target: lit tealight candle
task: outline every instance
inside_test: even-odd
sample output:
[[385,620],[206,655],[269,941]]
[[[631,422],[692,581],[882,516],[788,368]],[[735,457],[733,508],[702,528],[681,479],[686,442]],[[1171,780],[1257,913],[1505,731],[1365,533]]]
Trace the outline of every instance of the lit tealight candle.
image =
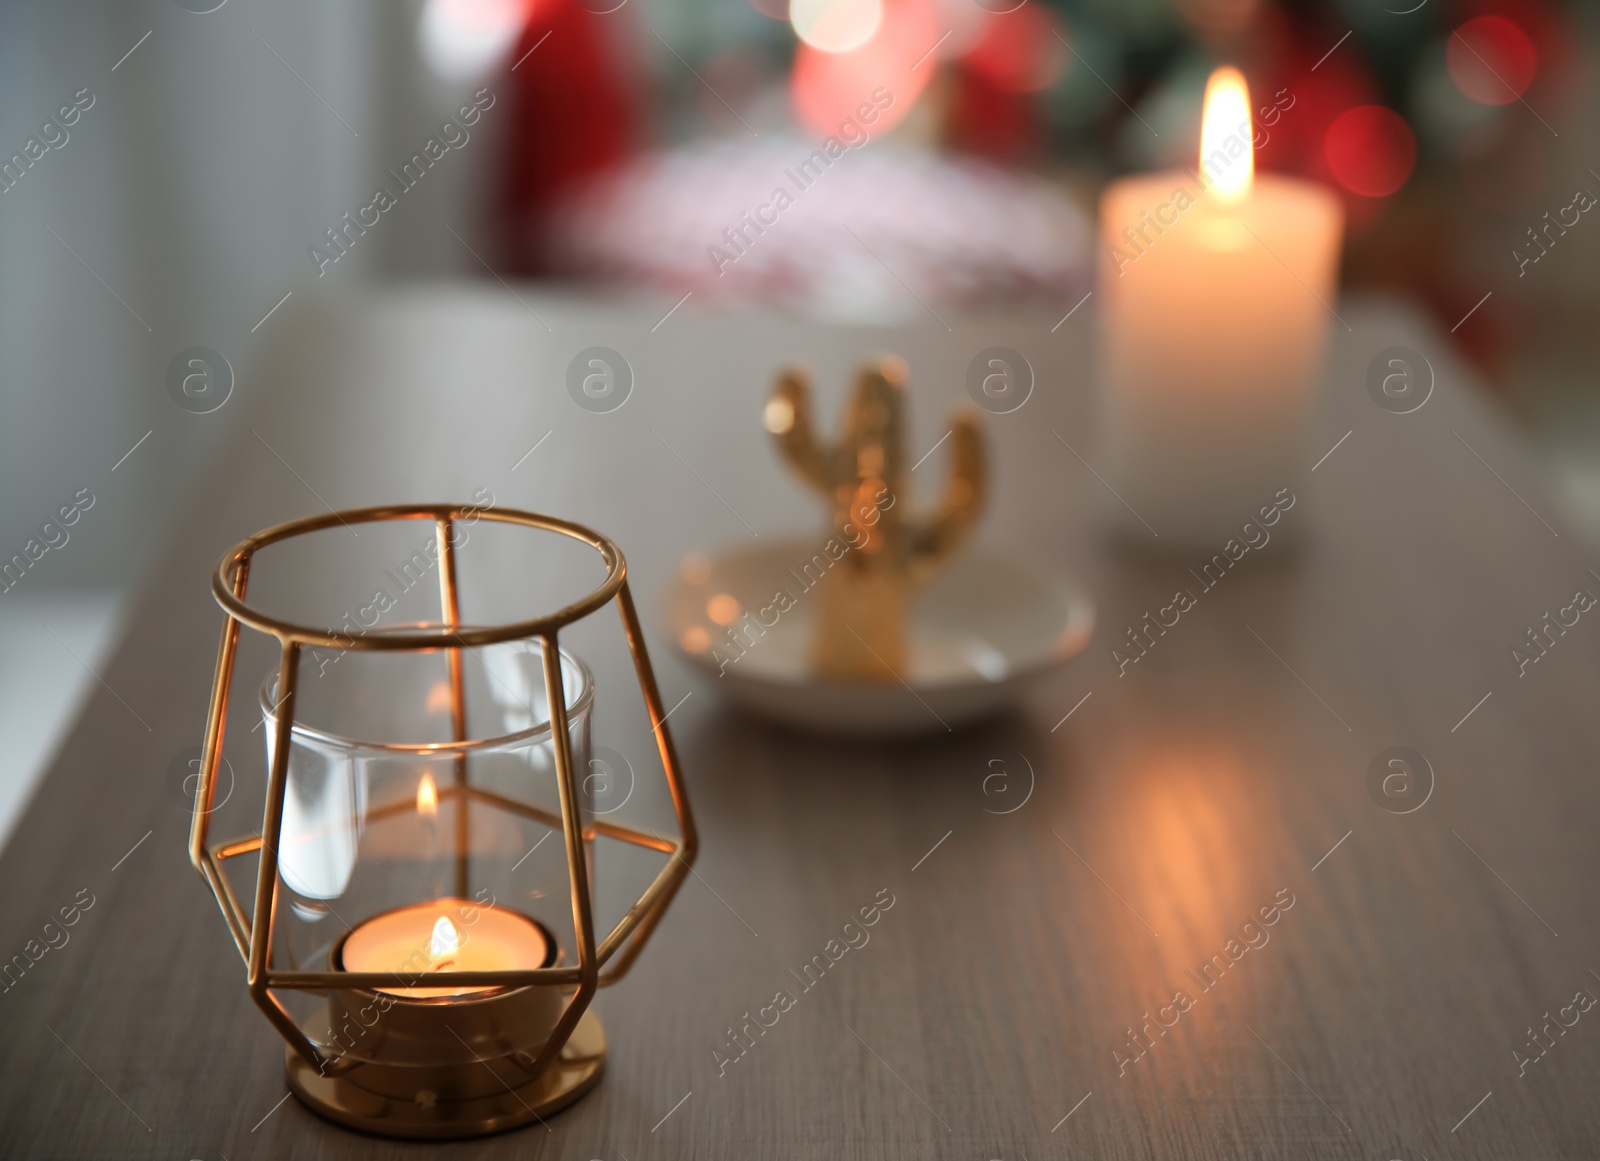
[[1237,70],[1225,67],[1213,73],[1205,92],[1199,173],[1173,172],[1122,179],[1108,187],[1101,202],[1104,413],[1108,475],[1121,503],[1113,510],[1143,537],[1153,531],[1162,541],[1219,550],[1283,488],[1293,488],[1308,466],[1308,434],[1333,307],[1342,225],[1342,208],[1330,191],[1312,182],[1253,172],[1252,120],[1246,83]]
[[[443,898],[379,914],[352,929],[342,944],[339,966],[348,972],[396,971],[420,978],[462,971],[492,971],[530,969],[548,966],[552,944],[537,923],[522,914],[464,899]],[[414,986],[377,989],[388,993],[415,999],[476,995],[495,990],[489,987]]]
[[438,808],[438,796],[436,784],[430,772],[424,772],[420,778],[416,798],[418,816],[431,820],[437,816]]

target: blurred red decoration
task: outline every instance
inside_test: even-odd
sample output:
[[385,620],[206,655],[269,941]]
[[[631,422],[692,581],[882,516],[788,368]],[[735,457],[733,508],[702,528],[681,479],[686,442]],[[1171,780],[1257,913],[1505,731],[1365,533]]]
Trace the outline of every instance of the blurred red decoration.
[[963,66],[999,87],[1013,92],[1037,92],[1050,87],[1062,75],[1070,52],[1062,39],[1064,31],[1059,20],[1051,9],[1034,3],[1001,15],[995,15],[987,21],[978,40],[962,59]]
[[942,34],[928,0],[885,0],[881,26],[865,44],[849,52],[822,52],[802,42],[797,47],[790,80],[792,105],[802,126],[820,137],[839,133],[842,124],[856,119],[862,104],[871,104],[875,91],[882,89],[893,99],[882,109],[870,131],[877,134],[904,119],[938,68],[934,49]]
[[546,265],[540,242],[550,210],[573,185],[623,161],[637,149],[640,137],[639,100],[619,38],[627,17],[619,12],[595,13],[576,0],[539,0],[510,57],[506,178],[504,212],[507,220],[511,268],[519,272],[542,272]]
[[1466,21],[1450,35],[1447,44],[1447,64],[1452,80],[1464,95],[1485,105],[1504,105],[1520,99],[1538,74],[1539,60],[1533,41],[1521,25],[1504,15],[1488,14]]
[[1390,109],[1379,105],[1363,105],[1347,110],[1332,122],[1324,138],[1324,154],[1329,168],[1336,179],[1350,191],[1368,197],[1384,197],[1399,190],[1411,175],[1416,161],[1416,138],[1406,121]]
[[1271,7],[1262,14],[1255,65],[1246,69],[1255,111],[1257,142],[1256,163],[1258,170],[1298,174],[1331,183],[1334,179],[1321,148],[1327,131],[1337,117],[1354,106],[1373,103],[1380,97],[1377,83],[1360,54],[1347,42],[1334,49],[1342,33],[1320,25],[1304,26],[1292,22],[1279,10]]
[[956,148],[1003,162],[1023,162],[1043,151],[1045,136],[1039,101],[1034,94],[1055,84],[1067,66],[1069,54],[1060,21],[1051,10],[1039,4],[1031,4],[987,18],[972,48],[965,53],[955,67],[945,129],[946,142]]

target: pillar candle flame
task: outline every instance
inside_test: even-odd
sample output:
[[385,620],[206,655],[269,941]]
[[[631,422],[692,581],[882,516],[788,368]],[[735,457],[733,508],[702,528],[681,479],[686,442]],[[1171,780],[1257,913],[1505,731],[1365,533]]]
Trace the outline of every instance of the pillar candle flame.
[[[1212,190],[1222,202],[1236,202],[1248,195],[1253,181],[1253,136],[1248,88],[1244,77],[1236,67],[1224,66],[1215,70],[1209,78],[1204,97],[1200,146],[1200,167],[1205,170],[1208,158],[1218,155],[1224,160],[1207,171],[1213,178]],[[1243,157],[1236,163],[1227,157],[1225,143],[1230,136],[1241,137],[1247,144]]]
[[418,813],[426,817],[436,816],[438,809],[438,796],[435,782],[431,774],[425,772],[420,780],[416,797],[416,804]]

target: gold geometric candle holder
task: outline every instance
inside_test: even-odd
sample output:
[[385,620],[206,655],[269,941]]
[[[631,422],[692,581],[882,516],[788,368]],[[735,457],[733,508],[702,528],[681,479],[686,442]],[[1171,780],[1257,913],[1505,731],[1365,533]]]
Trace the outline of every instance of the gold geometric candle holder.
[[[190,841],[190,858],[211,887],[247,969],[249,994],[286,1041],[288,1086],[312,1110],[347,1127],[406,1139],[465,1137],[515,1128],[567,1106],[599,1083],[606,1037],[589,1005],[596,991],[626,974],[689,871],[698,849],[694,823],[618,547],[607,538],[576,524],[526,511],[437,504],[354,509],[285,523],[248,538],[225,553],[212,580],[215,597],[227,615],[216,665]],[[440,621],[354,634],[290,623],[246,601],[252,559],[262,548],[323,530],[383,521],[431,521],[440,595]],[[615,601],[675,811],[679,840],[607,821],[579,789],[587,780],[593,683],[583,662],[560,649],[559,632]],[[456,550],[459,522],[479,519],[554,533],[593,547],[605,563],[606,579],[587,596],[545,617],[488,627],[461,624]],[[435,712],[449,730],[445,739],[361,741],[297,719],[303,656],[310,649],[417,655],[439,671],[416,713]],[[261,690],[269,762],[261,833],[212,845],[209,834],[242,625],[277,638],[281,662]],[[536,828],[561,835],[565,858],[545,860],[560,888],[505,897],[569,898],[572,946],[564,950],[548,924],[511,906],[483,882],[509,881],[511,854]],[[665,863],[609,933],[596,935],[593,903],[596,838],[612,839],[666,856]],[[244,906],[224,868],[251,853],[258,856],[252,904]],[[296,1018],[284,1000],[296,992],[318,998],[310,1016]],[[468,726],[499,718],[499,732],[476,738]]]

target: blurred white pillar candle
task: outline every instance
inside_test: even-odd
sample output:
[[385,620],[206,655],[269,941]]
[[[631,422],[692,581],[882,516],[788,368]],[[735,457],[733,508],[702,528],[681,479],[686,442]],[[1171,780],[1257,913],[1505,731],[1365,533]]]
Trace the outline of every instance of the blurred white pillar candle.
[[1285,487],[1295,490],[1309,465],[1309,430],[1333,308],[1342,225],[1341,207],[1331,192],[1314,183],[1276,176],[1254,177],[1249,93],[1238,70],[1222,68],[1208,82],[1202,125],[1200,170],[1132,177],[1109,185],[1101,202],[1104,417],[1108,474],[1121,502],[1113,509],[1137,536],[1150,537],[1146,523],[1165,544],[1220,548]]

